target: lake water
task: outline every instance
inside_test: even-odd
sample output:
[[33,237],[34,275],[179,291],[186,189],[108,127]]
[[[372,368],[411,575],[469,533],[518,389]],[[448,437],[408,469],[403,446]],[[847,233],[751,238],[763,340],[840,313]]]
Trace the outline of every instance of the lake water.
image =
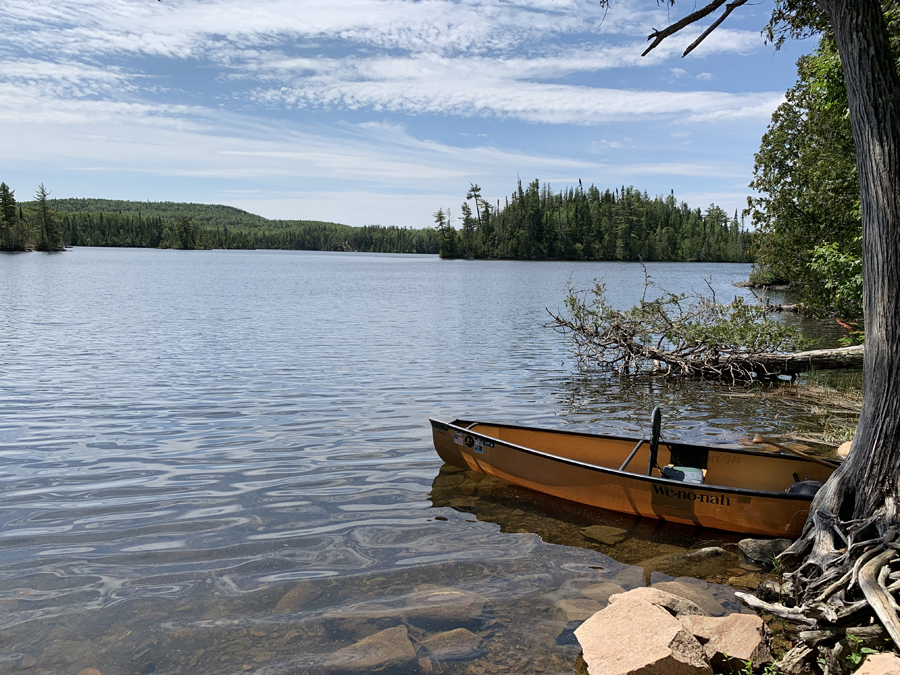
[[[660,528],[548,501],[484,478],[443,468],[433,449],[428,419],[465,416],[607,432],[644,433],[653,406],[665,409],[664,437],[729,444],[756,432],[788,432],[799,422],[789,410],[717,384],[631,381],[581,372],[562,337],[545,327],[547,308],[561,308],[568,277],[582,289],[603,276],[615,304],[630,305],[641,295],[643,272],[640,265],[615,263],[439,261],[436,257],[298,252],[230,251],[195,252],[78,248],[70,253],[0,255],[0,672],[73,673],[92,667],[104,673],[357,672],[340,659],[340,650],[387,629],[402,627],[416,656],[401,672],[571,673],[579,649],[571,640],[572,604],[586,587],[610,580],[626,588],[670,576],[635,564],[652,555],[639,544],[654,539],[653,556],[698,545],[696,533]],[[731,285],[747,277],[748,264],[647,264],[651,277],[670,291],[703,289],[708,277],[722,301],[746,292]],[[633,532],[621,552],[583,537],[583,527],[615,523]],[[443,653],[428,640],[457,627],[470,631],[477,642]],[[450,612],[428,612],[436,592],[456,593]],[[727,588],[712,586],[709,591],[729,610],[735,609]]]

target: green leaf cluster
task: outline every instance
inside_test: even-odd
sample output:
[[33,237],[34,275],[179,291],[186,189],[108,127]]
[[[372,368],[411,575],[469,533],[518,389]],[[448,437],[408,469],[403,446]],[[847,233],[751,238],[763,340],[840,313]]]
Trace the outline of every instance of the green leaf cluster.
[[[817,247],[834,247],[837,251],[861,253],[860,242],[859,182],[856,168],[854,147],[847,109],[847,96],[834,42],[825,35],[814,53],[798,60],[798,81],[775,112],[756,157],[752,186],[760,195],[750,199],[748,211],[760,235],[757,240],[756,263],[751,280],[758,283],[787,283],[797,290],[806,306],[822,313],[838,311],[832,292],[836,278],[828,276],[834,269],[821,260],[813,265]],[[861,302],[842,303],[841,311],[852,311],[851,319],[861,310]]]
[[[762,284],[786,283],[796,290],[808,311],[821,315],[831,314],[852,322],[862,318],[860,191],[843,69],[833,36],[812,0],[778,0],[768,31],[769,38],[779,45],[785,38],[822,33],[816,51],[798,60],[798,83],[787,92],[785,102],[776,110],[756,156],[752,186],[759,195],[749,199],[748,209],[758,233],[755,252],[756,262],[750,281]],[[900,65],[900,2],[887,0],[882,3],[896,62]]]
[[618,309],[609,304],[605,295],[605,285],[598,281],[588,292],[579,292],[570,286],[565,301],[566,315],[551,314],[554,328],[571,338],[581,360],[623,372],[658,371],[662,362],[671,374],[704,375],[742,379],[753,376],[754,367],[737,363],[736,358],[748,365],[753,356],[797,351],[809,346],[796,328],[773,320],[763,304],[747,302],[739,296],[727,304],[717,302],[715,294],[673,294],[650,282],[649,277],[645,281],[645,291],[639,303],[628,309]]

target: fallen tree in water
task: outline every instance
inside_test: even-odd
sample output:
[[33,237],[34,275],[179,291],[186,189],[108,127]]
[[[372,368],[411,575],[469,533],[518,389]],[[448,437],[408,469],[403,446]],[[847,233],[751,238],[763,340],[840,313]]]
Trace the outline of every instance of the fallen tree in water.
[[[567,313],[550,313],[552,327],[572,340],[579,358],[584,362],[615,369],[626,374],[645,372],[656,374],[709,377],[732,380],[771,379],[786,375],[791,376],[814,368],[825,369],[862,366],[863,346],[801,351],[806,345],[798,330],[773,320],[766,306],[736,298],[729,304],[719,304],[711,287],[708,295],[671,294],[651,282],[648,276],[640,303],[629,310],[617,310],[605,301],[605,286],[598,281],[590,291],[580,293],[569,286],[565,302]],[[650,291],[659,297],[648,299]]]

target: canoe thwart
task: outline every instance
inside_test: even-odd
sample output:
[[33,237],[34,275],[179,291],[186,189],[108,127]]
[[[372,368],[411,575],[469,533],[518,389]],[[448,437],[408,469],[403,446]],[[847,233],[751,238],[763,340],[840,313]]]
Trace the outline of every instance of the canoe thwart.
[[644,439],[640,439],[634,448],[623,463],[619,468],[619,471],[625,471],[626,468],[640,448],[647,441]]

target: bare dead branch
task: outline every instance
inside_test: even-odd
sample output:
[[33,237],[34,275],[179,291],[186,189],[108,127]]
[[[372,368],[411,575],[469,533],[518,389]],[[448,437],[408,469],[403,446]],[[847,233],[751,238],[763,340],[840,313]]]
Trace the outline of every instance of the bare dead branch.
[[641,56],[645,56],[662,42],[666,38],[676,33],[686,27],[704,18],[713,12],[726,2],[726,0],[714,0],[700,9],[690,14],[666,28],[659,31],[655,31],[647,38],[654,41]]
[[[648,40],[653,40],[652,44],[642,53],[644,57],[666,38],[680,31],[686,27],[704,18],[726,3],[726,0],[713,0],[708,4],[662,30],[655,31],[648,36]],[[690,45],[684,52],[682,56],[686,56],[690,53],[730,15],[736,8],[746,3],[749,0],[733,0],[726,5],[726,11]]]
[[710,34],[729,16],[734,9],[746,3],[748,0],[734,0],[734,1],[726,5],[726,11],[684,51],[682,57],[686,56],[690,53]]

